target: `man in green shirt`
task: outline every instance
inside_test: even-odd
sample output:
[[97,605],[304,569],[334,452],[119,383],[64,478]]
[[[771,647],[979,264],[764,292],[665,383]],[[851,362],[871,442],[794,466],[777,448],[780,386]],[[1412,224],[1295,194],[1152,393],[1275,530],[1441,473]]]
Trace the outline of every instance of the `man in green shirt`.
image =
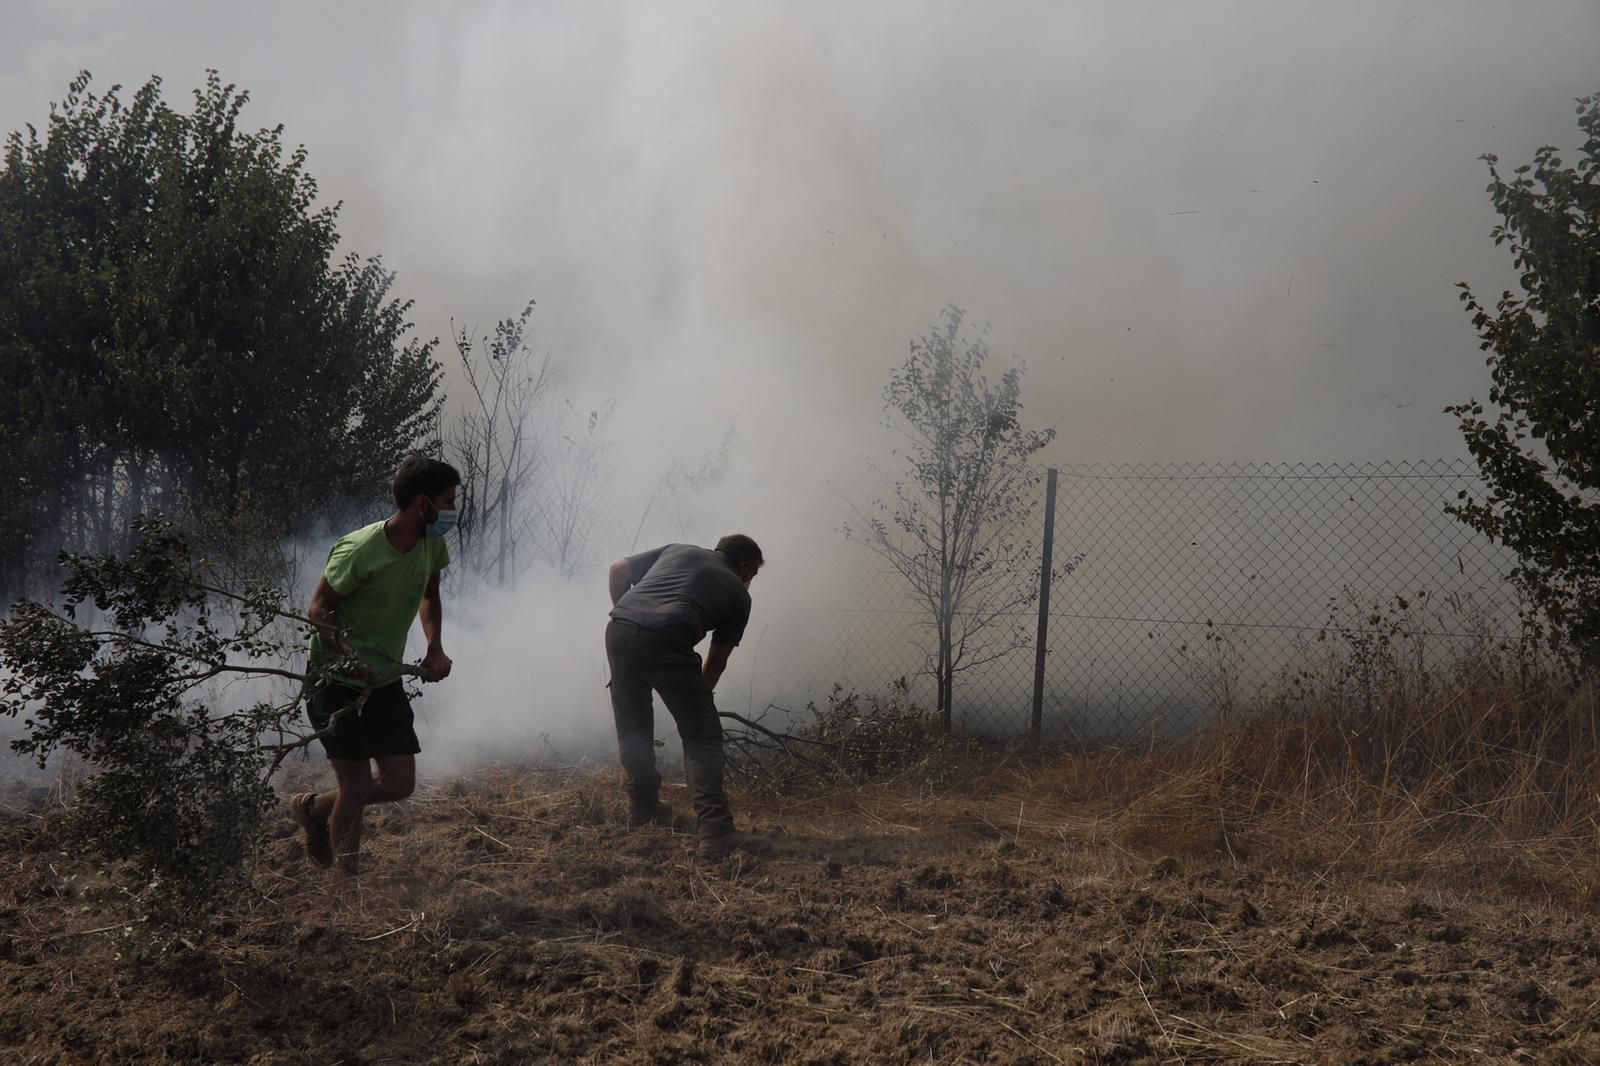
[[342,873],[357,874],[362,812],[367,804],[404,800],[414,789],[416,756],[420,748],[402,678],[406,640],[413,620],[420,616],[428,647],[419,669],[424,683],[448,678],[453,663],[442,649],[440,573],[450,561],[443,536],[455,525],[458,472],[446,463],[414,454],[401,463],[394,481],[395,514],[341,537],[333,546],[308,611],[313,627],[309,657],[313,676],[344,660],[358,665],[340,665],[310,693],[307,712],[336,774],[337,788],[331,792],[297,794],[290,800],[291,813],[305,831],[307,855],[318,865],[330,866],[337,854]]

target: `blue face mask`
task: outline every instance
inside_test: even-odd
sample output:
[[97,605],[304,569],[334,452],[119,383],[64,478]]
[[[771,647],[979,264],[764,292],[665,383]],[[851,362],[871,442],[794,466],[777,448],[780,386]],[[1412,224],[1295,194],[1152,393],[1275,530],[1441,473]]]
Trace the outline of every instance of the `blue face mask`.
[[454,510],[442,511],[436,511],[436,519],[425,524],[424,537],[442,537],[457,525],[458,513]]

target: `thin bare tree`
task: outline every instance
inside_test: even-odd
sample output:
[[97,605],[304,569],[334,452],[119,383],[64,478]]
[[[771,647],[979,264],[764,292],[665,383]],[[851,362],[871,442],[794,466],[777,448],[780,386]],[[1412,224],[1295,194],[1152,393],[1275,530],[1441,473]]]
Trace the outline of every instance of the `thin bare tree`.
[[[911,341],[907,360],[892,372],[884,393],[886,424],[903,436],[907,446],[895,453],[904,463],[903,474],[893,480],[893,495],[863,508],[845,500],[861,524],[845,526],[844,535],[869,547],[905,581],[936,636],[930,664],[937,684],[937,706],[945,732],[951,729],[956,675],[1004,656],[1029,643],[1022,609],[1037,600],[1039,564],[1027,528],[1039,501],[1037,486],[1042,473],[1032,458],[1055,437],[1054,429],[1027,430],[1019,423],[1022,363],[1017,360],[992,384],[984,374],[990,355],[985,328],[967,329],[963,310],[951,305],[928,335]],[[1078,560],[1069,559],[1057,572],[1070,572]]]
[[526,341],[535,304],[531,299],[519,316],[497,322],[491,334],[480,335],[452,322],[452,336],[469,394],[468,407],[441,436],[441,451],[462,475],[463,489],[458,528],[458,560],[469,570],[504,585],[509,574],[514,575],[518,552],[534,534],[532,491],[544,457],[533,432],[533,416],[544,400],[550,385],[551,353],[536,357]]

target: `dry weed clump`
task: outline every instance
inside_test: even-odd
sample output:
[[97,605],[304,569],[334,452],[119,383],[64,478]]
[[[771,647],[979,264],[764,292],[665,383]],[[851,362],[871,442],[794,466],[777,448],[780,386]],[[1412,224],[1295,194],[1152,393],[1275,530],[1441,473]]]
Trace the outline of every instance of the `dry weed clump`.
[[884,694],[858,692],[836,684],[821,705],[810,701],[798,721],[782,731],[769,726],[764,715],[751,718],[725,712],[731,770],[747,785],[769,794],[783,794],[817,787],[943,776],[950,767],[980,750],[972,740],[945,732],[938,715],[918,705],[911,697],[906,677],[895,680]]

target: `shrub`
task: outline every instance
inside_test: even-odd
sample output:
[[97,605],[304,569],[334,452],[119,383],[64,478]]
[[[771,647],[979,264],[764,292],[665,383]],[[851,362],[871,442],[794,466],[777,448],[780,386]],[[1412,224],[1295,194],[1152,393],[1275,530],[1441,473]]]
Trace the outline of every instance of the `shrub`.
[[195,928],[239,888],[274,795],[267,782],[287,754],[311,738],[283,736],[295,714],[305,675],[288,668],[301,648],[303,621],[285,611],[280,587],[262,580],[233,591],[213,583],[217,569],[196,554],[189,539],[164,520],[140,518],[135,524],[137,541],[126,557],[64,554],[60,560],[68,575],[59,604],[21,601],[0,624],[0,713],[22,720],[24,734],[11,747],[44,763],[55,752],[75,753],[92,768],[67,816],[71,834],[107,863],[106,874],[123,887],[150,928]]

